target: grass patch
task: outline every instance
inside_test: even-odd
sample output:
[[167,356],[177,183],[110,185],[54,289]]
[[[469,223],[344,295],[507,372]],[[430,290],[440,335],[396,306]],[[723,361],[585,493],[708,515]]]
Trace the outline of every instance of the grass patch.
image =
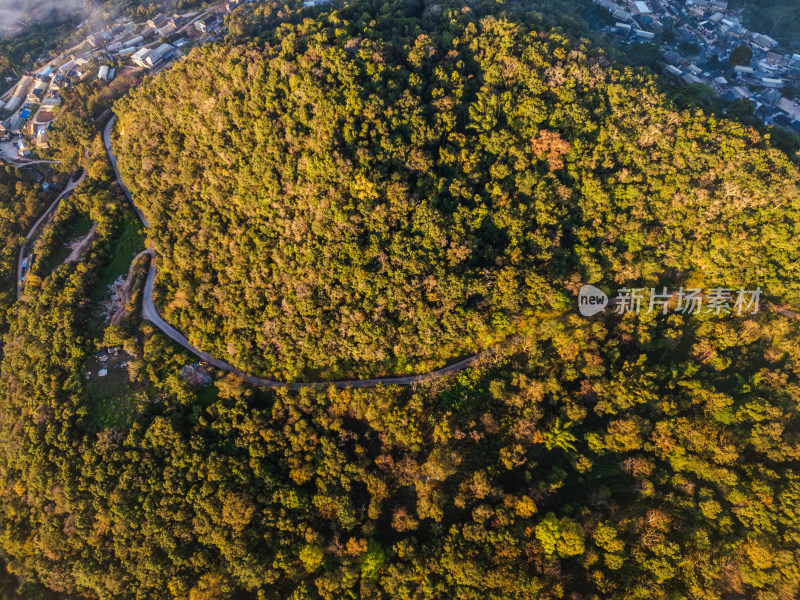
[[141,224],[132,212],[126,210],[122,230],[114,246],[111,261],[101,269],[98,284],[103,291],[115,281],[118,276],[127,275],[133,256],[145,248],[145,237],[141,228]]
[[70,235],[72,239],[82,237],[88,234],[92,228],[93,222],[88,213],[80,213],[74,220],[70,227]]
[[196,394],[196,400],[198,404],[204,408],[206,408],[218,401],[219,397],[218,393],[219,391],[217,387],[213,383],[200,388],[199,388]]
[[[118,365],[123,359],[102,363],[93,357],[88,361],[86,371],[89,375],[86,384],[88,399],[89,421],[99,431],[112,427],[116,427],[123,431],[130,427],[138,412],[140,403],[146,400],[144,392],[134,392],[130,384],[127,368]],[[102,377],[98,376],[98,371],[102,368],[108,368],[107,376]]]

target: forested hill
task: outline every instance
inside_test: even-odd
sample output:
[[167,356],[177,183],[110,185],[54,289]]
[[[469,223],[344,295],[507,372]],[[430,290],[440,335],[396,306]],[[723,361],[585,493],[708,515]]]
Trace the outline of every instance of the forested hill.
[[431,370],[449,358],[479,351],[526,327],[543,312],[563,310],[568,303],[565,279],[655,283],[666,276],[676,283],[691,277],[706,283],[768,283],[771,293],[796,292],[795,274],[784,271],[797,258],[793,219],[798,203],[795,168],[754,131],[698,114],[677,113],[645,75],[610,68],[600,52],[501,18],[472,19],[468,12],[410,38],[386,43],[366,27],[333,14],[295,26],[284,25],[264,47],[212,45],[140,89],[118,106],[120,169],[152,224],[162,266],[159,276],[166,318],[187,332],[197,345],[246,371],[281,378],[361,376]]
[[[74,598],[127,600],[786,600],[800,597],[800,320],[766,307],[758,314],[604,314],[588,320],[575,313],[574,296],[580,284],[761,287],[772,302],[798,310],[798,170],[766,140],[740,124],[677,111],[648,76],[612,66],[603,52],[519,14],[483,8],[377,2],[282,27],[258,40],[203,49],[147,82],[120,105],[116,144],[125,178],[151,222],[163,313],[202,346],[250,371],[290,377],[420,369],[492,344],[496,350],[459,374],[404,388],[260,390],[216,371],[205,388],[181,375],[196,362],[133,311],[117,326],[104,321],[105,275],[125,272],[139,235],[115,182],[91,111],[59,120],[52,142],[78,158],[88,149],[87,181],[70,199],[73,212],[99,220],[97,244],[84,259],[28,280],[22,298],[8,311],[0,371],[0,546],[10,571]],[[99,377],[97,351],[121,343],[129,364],[112,372],[124,386]],[[9,174],[7,220],[40,200]]]

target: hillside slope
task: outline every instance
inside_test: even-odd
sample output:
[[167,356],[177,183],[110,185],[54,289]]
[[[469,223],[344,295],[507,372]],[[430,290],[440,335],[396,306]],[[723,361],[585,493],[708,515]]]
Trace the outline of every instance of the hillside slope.
[[454,357],[476,352],[525,327],[539,312],[564,309],[564,280],[575,279],[626,283],[699,278],[710,285],[768,282],[775,296],[796,285],[787,270],[798,254],[791,240],[796,225],[785,220],[797,204],[796,169],[754,133],[734,124],[675,112],[644,76],[601,67],[602,58],[568,46],[564,39],[498,20],[433,37],[423,33],[402,47],[372,39],[334,16],[283,29],[263,48],[215,46],[203,50],[132,94],[120,107],[118,151],[122,173],[150,220],[163,262],[164,315],[200,346],[247,372],[283,378],[387,374],[429,370]]

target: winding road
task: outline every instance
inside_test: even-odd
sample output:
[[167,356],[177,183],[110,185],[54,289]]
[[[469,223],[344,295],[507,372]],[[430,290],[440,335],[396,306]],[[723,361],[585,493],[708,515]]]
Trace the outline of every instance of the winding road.
[[[474,354],[444,368],[420,375],[332,381],[298,382],[291,383],[270,380],[246,374],[231,365],[204,352],[193,346],[186,337],[159,315],[153,300],[153,289],[157,272],[156,261],[157,255],[153,247],[142,252],[134,258],[133,263],[146,254],[150,256],[151,260],[143,295],[143,317],[152,323],[168,337],[204,361],[217,368],[234,374],[252,385],[271,389],[286,388],[294,391],[306,388],[321,388],[332,386],[339,388],[365,388],[383,385],[410,385],[421,384],[445,375],[456,373],[476,363],[483,358],[485,353]],[[149,227],[149,223],[143,213],[136,205],[129,190],[122,181],[117,165],[117,161],[111,145],[111,131],[117,118],[115,114],[105,127],[103,134],[104,144],[118,183],[145,227]]]

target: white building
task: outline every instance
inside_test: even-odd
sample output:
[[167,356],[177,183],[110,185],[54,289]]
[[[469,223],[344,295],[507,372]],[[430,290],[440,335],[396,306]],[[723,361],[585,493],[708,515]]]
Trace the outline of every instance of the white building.
[[165,43],[154,49],[150,49],[142,48],[132,56],[132,60],[136,64],[147,68],[151,68],[166,60],[170,59],[174,55],[177,50],[174,46]]
[[145,60],[146,56],[150,53],[151,50],[147,48],[142,48],[134,53],[131,58],[134,63],[140,66],[144,67],[148,66]]
[[155,66],[164,60],[167,60],[175,55],[176,48],[169,44],[164,43],[150,52],[145,58],[145,62],[151,67]]

